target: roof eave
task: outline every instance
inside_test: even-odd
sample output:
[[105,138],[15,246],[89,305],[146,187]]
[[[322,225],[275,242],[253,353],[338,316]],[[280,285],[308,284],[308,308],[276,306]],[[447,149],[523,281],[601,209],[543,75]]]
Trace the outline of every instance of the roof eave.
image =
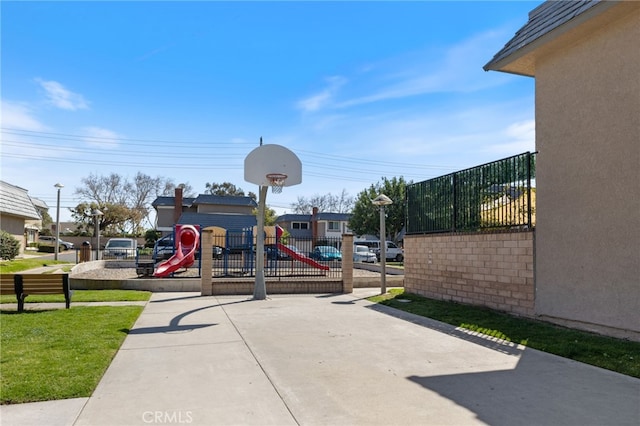
[[529,43],[516,49],[516,50],[509,54],[496,60],[495,57],[482,67],[486,71],[498,71],[513,74],[531,77],[535,77],[535,59],[532,65],[529,70],[522,66],[518,66],[518,61],[522,61],[526,57],[534,54],[534,52],[546,44],[568,32],[576,28],[600,14],[617,5],[621,1],[600,1],[592,7],[568,21],[546,33]]

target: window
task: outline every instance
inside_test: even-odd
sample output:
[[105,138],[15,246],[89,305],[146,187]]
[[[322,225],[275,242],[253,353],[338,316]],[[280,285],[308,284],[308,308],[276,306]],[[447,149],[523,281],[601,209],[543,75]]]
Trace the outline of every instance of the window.
[[340,222],[336,221],[329,221],[328,224],[328,230],[333,231],[340,231]]
[[308,223],[306,222],[292,222],[292,229],[308,230]]

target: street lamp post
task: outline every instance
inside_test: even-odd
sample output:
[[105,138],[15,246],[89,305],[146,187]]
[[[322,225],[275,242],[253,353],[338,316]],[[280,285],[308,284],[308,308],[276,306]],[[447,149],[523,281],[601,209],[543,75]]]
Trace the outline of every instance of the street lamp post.
[[93,209],[91,216],[93,216],[95,220],[95,224],[94,226],[97,239],[96,248],[96,260],[99,260],[100,240],[99,220],[99,216],[101,216],[104,214],[100,210],[96,209],[94,211]]
[[54,260],[58,260],[59,248],[59,239],[60,231],[59,233],[60,223],[59,219],[60,213],[60,190],[65,186],[57,182],[54,186],[57,190],[57,198],[56,221],[56,236],[54,256]]
[[385,206],[389,205],[393,203],[391,199],[383,194],[379,194],[372,202],[373,204],[379,207],[380,213],[380,251],[381,273],[381,294],[386,294],[386,240],[385,217]]

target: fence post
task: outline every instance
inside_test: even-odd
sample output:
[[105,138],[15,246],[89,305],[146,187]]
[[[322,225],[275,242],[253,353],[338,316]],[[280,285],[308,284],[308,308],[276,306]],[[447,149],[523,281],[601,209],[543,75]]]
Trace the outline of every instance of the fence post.
[[354,240],[353,234],[342,234],[342,273],[343,293],[353,293],[353,238]]
[[206,228],[201,230],[201,256],[200,260],[201,270],[201,295],[206,296],[213,295],[212,271],[213,263],[213,230],[212,230]]

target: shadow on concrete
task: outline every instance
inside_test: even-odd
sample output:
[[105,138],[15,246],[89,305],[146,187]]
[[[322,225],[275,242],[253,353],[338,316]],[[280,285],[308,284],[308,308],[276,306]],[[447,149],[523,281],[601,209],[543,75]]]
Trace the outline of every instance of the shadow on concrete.
[[515,369],[431,376],[409,376],[407,379],[446,398],[475,413],[478,419],[484,423],[494,425],[531,424],[560,425],[640,425],[640,410],[638,406],[640,391],[640,380],[627,376],[522,346],[383,305],[375,304],[368,308],[484,347],[511,356],[519,357]]
[[[222,303],[217,303],[212,305],[190,310],[176,316],[170,321],[169,325],[165,326],[135,328],[128,331],[128,334],[142,334],[165,333],[172,333],[189,332],[198,329],[218,325],[217,323],[203,324],[197,324],[181,325],[180,323],[185,317],[201,311],[222,306],[244,303],[252,301],[252,299],[245,300]],[[193,297],[189,295],[188,297],[169,299],[163,300],[181,300],[202,297],[200,296]]]
[[520,345],[468,330],[425,317],[403,311],[383,305],[375,304],[366,307],[372,310],[398,318],[445,334],[463,339],[485,347],[494,350],[510,355],[519,356],[523,353],[525,347]]
[[640,412],[637,405],[640,388],[640,382],[632,378],[559,357],[529,349],[522,351],[516,368],[511,370],[479,372],[427,377],[411,376],[407,379],[446,398],[475,413],[478,419],[487,424],[496,425],[529,424],[564,425],[637,425],[640,418]]

